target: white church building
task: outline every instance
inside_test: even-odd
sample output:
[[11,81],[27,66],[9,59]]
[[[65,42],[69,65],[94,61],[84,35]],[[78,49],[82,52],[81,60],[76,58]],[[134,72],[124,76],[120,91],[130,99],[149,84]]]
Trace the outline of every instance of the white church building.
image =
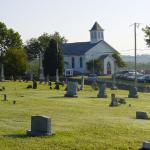
[[113,74],[115,69],[115,65],[114,67],[115,62],[114,58],[112,56],[113,53],[117,51],[105,41],[104,40],[104,31],[100,25],[96,22],[95,23],[91,29],[90,32],[90,40],[89,42],[85,42],[67,43],[63,44],[61,48],[62,48],[64,59],[65,70],[72,70],[73,72],[84,73],[89,73],[88,69],[87,71],[87,67],[86,63],[91,60],[98,59],[98,57],[101,61],[103,65],[103,70],[102,74]]

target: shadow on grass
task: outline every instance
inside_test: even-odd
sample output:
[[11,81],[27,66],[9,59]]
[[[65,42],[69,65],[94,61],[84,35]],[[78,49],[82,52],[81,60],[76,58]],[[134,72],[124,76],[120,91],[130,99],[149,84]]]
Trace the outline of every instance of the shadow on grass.
[[64,98],[64,96],[54,96],[52,97],[46,97],[49,99],[53,99],[60,98]]
[[15,138],[28,138],[29,136],[25,134],[10,134],[8,135],[3,135],[4,137]]

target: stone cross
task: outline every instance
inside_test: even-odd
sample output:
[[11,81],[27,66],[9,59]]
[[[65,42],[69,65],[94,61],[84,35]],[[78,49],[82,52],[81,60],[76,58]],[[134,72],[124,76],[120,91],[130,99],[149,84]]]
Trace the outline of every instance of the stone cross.
[[65,97],[79,97],[77,96],[77,92],[78,88],[77,90],[78,86],[77,87],[78,83],[76,82],[68,82],[67,85],[67,94],[66,92]]
[[102,83],[100,83],[99,88],[99,92],[97,96],[99,98],[107,98],[106,89],[106,84]]
[[32,116],[31,119],[31,130],[29,130],[27,131],[27,135],[32,136],[45,136],[52,135],[51,126],[51,119],[49,117],[43,116]]

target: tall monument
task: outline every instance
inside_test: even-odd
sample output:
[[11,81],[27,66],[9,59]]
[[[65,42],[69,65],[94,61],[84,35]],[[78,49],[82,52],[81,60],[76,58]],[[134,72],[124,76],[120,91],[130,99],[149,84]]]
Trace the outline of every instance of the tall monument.
[[42,63],[43,59],[42,52],[40,50],[39,57],[39,76],[40,84],[43,80],[44,82],[44,76],[43,65],[43,61]]

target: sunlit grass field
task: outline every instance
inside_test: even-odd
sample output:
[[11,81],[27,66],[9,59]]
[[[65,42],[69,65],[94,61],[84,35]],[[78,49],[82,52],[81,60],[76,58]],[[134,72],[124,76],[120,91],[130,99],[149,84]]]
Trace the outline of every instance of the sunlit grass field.
[[[108,99],[103,99],[97,98],[98,91],[93,91],[90,86],[86,86],[84,91],[78,91],[78,98],[64,98],[65,90],[64,92],[65,87],[58,91],[54,90],[50,90],[48,85],[38,85],[38,89],[26,89],[27,85],[33,83],[17,82],[0,82],[0,87],[5,85],[6,91],[0,91],[0,150],[129,150],[136,150],[141,147],[144,140],[150,140],[150,120],[135,120],[135,111],[145,111],[150,114],[150,93],[139,93],[139,99],[127,99],[128,91],[120,90],[112,91],[107,88]],[[43,115],[51,117],[52,121],[52,129],[55,135],[51,137],[26,137],[26,130],[30,128],[31,115]],[[115,93],[119,97],[126,98],[128,104],[115,107],[109,107],[111,93]],[[8,101],[3,101],[3,94],[7,94]],[[16,100],[16,105],[12,104],[14,100]],[[132,107],[128,107],[130,103]]]

